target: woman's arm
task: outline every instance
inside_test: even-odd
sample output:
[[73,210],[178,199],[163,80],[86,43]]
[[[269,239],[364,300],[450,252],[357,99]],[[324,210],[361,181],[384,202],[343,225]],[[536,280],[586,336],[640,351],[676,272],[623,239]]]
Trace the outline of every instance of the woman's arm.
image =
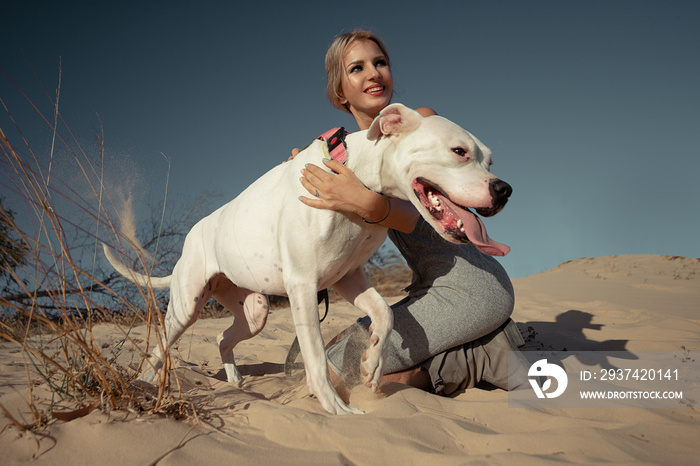
[[300,200],[305,204],[311,207],[355,214],[372,223],[379,222],[383,226],[408,233],[413,231],[419,215],[411,203],[400,199],[386,197],[370,190],[357,178],[351,170],[335,160],[324,161],[324,165],[338,174],[332,174],[310,163],[302,172],[301,184],[316,198],[300,196]]

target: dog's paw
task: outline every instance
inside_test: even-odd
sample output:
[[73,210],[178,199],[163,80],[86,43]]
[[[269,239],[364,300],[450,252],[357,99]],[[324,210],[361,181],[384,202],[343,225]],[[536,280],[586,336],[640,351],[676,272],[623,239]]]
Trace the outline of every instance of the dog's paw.
[[376,335],[372,335],[369,348],[367,350],[363,355],[360,369],[364,379],[364,383],[374,391],[378,389],[379,384],[383,371],[384,357],[382,345],[379,344],[379,339]]
[[235,363],[224,363],[224,367],[227,378],[227,382],[232,383],[237,383],[241,381],[242,377]]
[[146,370],[143,373],[138,376],[137,380],[148,383],[153,383],[156,377],[156,371],[150,368]]
[[348,406],[336,392],[331,387],[330,390],[324,389],[319,390],[318,393],[313,393],[319,401],[323,408],[329,413],[334,415],[357,414],[364,414],[364,412],[356,408]]
[[324,409],[331,414],[337,415],[358,414],[366,414],[361,410],[347,405],[339,399],[340,403],[333,404],[329,407],[324,406]]

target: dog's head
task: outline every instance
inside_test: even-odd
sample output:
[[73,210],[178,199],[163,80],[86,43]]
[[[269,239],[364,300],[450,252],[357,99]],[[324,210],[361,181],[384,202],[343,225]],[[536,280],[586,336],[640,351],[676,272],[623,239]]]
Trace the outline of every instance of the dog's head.
[[472,242],[484,254],[500,256],[509,253],[509,247],[491,240],[487,235],[483,224],[474,212],[485,217],[495,215],[504,207],[512,191],[511,186],[490,173],[491,151],[469,132],[448,120],[439,116],[423,117],[417,112],[399,104],[389,105],[376,117],[366,135],[371,141],[390,137],[396,145],[391,170],[404,174],[395,177],[399,189],[414,205],[422,216],[447,240],[456,243]]

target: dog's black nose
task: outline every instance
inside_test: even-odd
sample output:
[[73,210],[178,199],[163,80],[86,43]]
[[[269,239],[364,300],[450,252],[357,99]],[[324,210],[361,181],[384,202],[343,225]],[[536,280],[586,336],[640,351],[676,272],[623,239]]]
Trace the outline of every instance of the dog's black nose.
[[512,187],[507,183],[499,179],[492,179],[489,184],[489,189],[491,196],[495,199],[503,200],[507,200],[512,193]]

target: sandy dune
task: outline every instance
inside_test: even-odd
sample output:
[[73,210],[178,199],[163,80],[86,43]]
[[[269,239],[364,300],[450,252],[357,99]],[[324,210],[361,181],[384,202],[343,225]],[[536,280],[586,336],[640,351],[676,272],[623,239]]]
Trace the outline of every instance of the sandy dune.
[[[380,397],[361,386],[351,393],[349,403],[366,411],[364,416],[329,416],[307,392],[304,382],[285,378],[282,364],[294,335],[290,312],[283,309],[274,311],[261,335],[238,346],[236,354],[244,379],[240,385],[227,385],[215,343],[215,335],[229,324],[229,319],[201,319],[179,342],[177,354],[179,380],[188,397],[199,409],[199,422],[179,421],[162,416],[97,411],[69,422],[54,420],[37,432],[21,432],[0,415],[2,464],[210,464],[463,464],[467,463],[526,464],[610,462],[632,464],[697,464],[700,448],[700,413],[697,408],[657,409],[628,408],[608,409],[509,409],[507,392],[477,388],[461,392],[452,398],[439,397],[397,384],[384,385]],[[575,260],[534,276],[514,280],[517,301],[514,317],[527,341],[525,350],[676,351],[684,347],[692,357],[700,348],[700,259],[630,255]],[[22,354],[12,345],[0,342],[0,403],[15,416],[30,420],[23,399],[27,390]],[[345,303],[335,303],[322,327],[326,339],[353,322],[359,312]],[[94,332],[98,340],[112,345],[119,338],[111,325],[98,325]],[[124,352],[121,362],[127,366],[134,353]],[[35,387],[35,395],[49,397],[40,385]]]

